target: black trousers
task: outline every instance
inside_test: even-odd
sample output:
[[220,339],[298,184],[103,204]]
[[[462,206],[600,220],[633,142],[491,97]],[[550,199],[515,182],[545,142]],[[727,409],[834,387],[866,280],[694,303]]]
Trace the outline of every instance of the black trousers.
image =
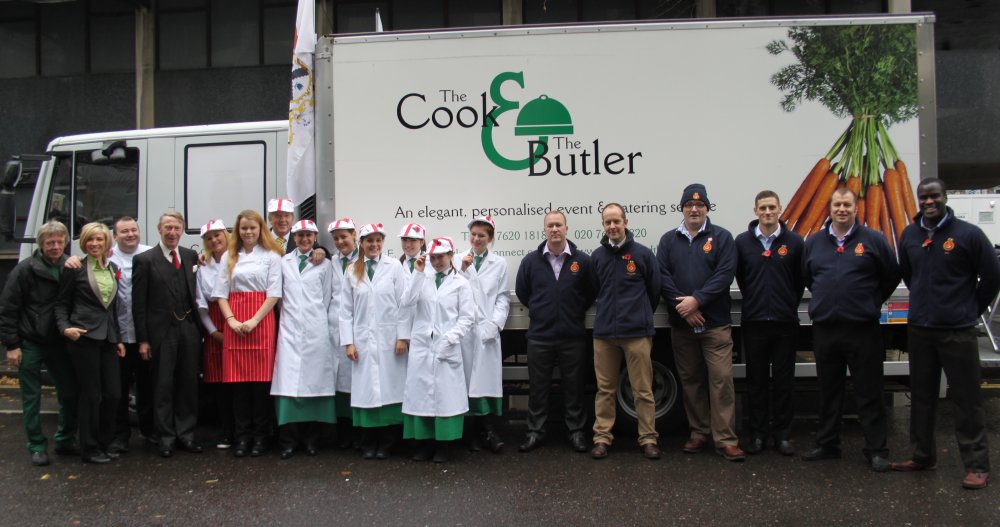
[[75,368],[79,386],[78,417],[79,445],[83,455],[90,455],[105,451],[114,438],[117,408],[121,394],[119,364],[116,345],[103,340],[98,341],[82,336],[76,341],[69,341],[67,346]]
[[908,339],[911,388],[912,397],[910,437],[914,448],[913,460],[930,465],[936,463],[935,429],[935,414],[942,368],[947,376],[950,397],[954,403],[956,436],[962,461],[966,470],[984,472],[990,471],[984,409],[980,385],[981,379],[981,367],[975,328],[951,329],[937,329],[908,326]]
[[270,382],[242,382],[238,383],[231,383],[231,391],[233,404],[234,434],[237,442],[266,442],[271,432],[271,416],[273,412],[273,406],[270,395]]
[[529,383],[529,411],[527,419],[529,433],[544,437],[549,405],[549,397],[554,367],[558,366],[561,376],[560,384],[563,392],[565,411],[565,423],[570,434],[583,431],[586,421],[586,416],[583,404],[583,394],[582,366],[587,355],[587,338],[550,341],[528,340],[527,345]]
[[796,347],[799,324],[792,322],[756,322],[744,321],[741,326],[743,347],[747,372],[749,408],[749,424],[751,436],[763,438],[773,436],[776,441],[789,439],[793,420],[793,406]]
[[136,394],[136,409],[140,433],[147,438],[152,438],[156,436],[153,414],[153,393],[152,370],[150,361],[143,361],[139,355],[137,343],[126,343],[126,356],[119,359],[121,393],[116,415],[116,427],[115,438],[127,444],[131,436],[131,425],[129,415],[129,404],[130,388],[134,379]]
[[283,449],[295,449],[301,446],[311,446],[315,448],[318,444],[323,428],[323,423],[317,422],[294,422],[279,426],[279,446]]
[[851,323],[815,323],[813,327],[814,346],[821,399],[820,424],[816,439],[818,446],[833,450],[840,449],[840,429],[846,377],[846,367],[850,369],[859,420],[865,439],[864,454],[869,459],[873,456],[888,457],[886,411],[882,400],[883,392],[883,366],[885,351],[881,330],[878,321]]
[[177,440],[188,442],[194,440],[194,433],[197,422],[201,343],[200,334],[194,321],[189,317],[182,321],[174,321],[166,332],[163,342],[152,343],[152,372],[154,380],[154,419],[161,446],[170,447]]

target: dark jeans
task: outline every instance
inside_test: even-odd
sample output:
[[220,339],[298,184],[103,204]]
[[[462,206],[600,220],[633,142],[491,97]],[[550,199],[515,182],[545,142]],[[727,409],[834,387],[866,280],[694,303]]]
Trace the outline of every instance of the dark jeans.
[[866,322],[836,323],[814,323],[813,333],[816,362],[821,397],[820,426],[816,436],[817,445],[825,449],[840,450],[840,438],[841,416],[845,390],[846,368],[850,369],[859,420],[865,439],[864,454],[869,459],[873,456],[888,457],[886,411],[882,400],[883,392],[883,365],[885,354],[883,339],[878,321]]
[[271,416],[273,412],[273,406],[270,395],[270,382],[240,382],[231,384],[231,391],[233,403],[234,432],[236,441],[249,443],[254,442],[262,443],[266,441],[271,432]]
[[793,405],[796,346],[799,325],[795,323],[775,322],[755,322],[743,321],[742,326],[743,346],[747,371],[750,433],[752,437],[766,438],[770,435],[777,441],[790,439],[793,416]]
[[170,446],[177,440],[189,442],[194,440],[194,433],[197,421],[201,344],[200,335],[194,321],[190,317],[182,321],[174,322],[165,334],[163,342],[153,343],[152,358],[152,371],[154,382],[154,419],[161,446]]
[[138,352],[138,343],[126,343],[126,356],[119,359],[121,394],[116,415],[116,427],[115,438],[127,444],[131,435],[131,425],[129,415],[129,404],[130,388],[134,377],[136,393],[136,409],[140,433],[147,438],[155,438],[155,431],[153,419],[153,385],[150,362],[142,360]]
[[552,375],[554,367],[558,367],[561,375],[560,380],[564,399],[566,427],[570,433],[582,432],[587,422],[583,404],[583,397],[582,364],[585,360],[587,351],[587,338],[550,341],[527,340],[527,347],[529,383],[529,411],[527,420],[529,433],[544,437],[549,404],[549,395],[552,383]]
[[984,409],[980,385],[981,379],[981,367],[975,328],[951,329],[934,329],[909,326],[908,337],[911,389],[912,398],[910,438],[914,447],[913,460],[932,466],[936,461],[935,430],[935,412],[937,404],[940,375],[943,368],[947,377],[950,397],[954,403],[956,436],[962,461],[966,470],[984,472],[990,471]]
[[79,445],[83,455],[92,455],[106,450],[114,438],[117,405],[121,394],[119,366],[119,358],[116,352],[116,345],[103,340],[98,341],[82,336],[76,341],[69,341],[67,345],[75,367],[80,390],[78,403]]

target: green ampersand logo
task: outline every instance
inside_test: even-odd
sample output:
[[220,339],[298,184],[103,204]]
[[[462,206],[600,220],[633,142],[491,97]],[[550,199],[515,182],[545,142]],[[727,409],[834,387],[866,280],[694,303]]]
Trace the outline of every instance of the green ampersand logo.
[[[499,153],[495,146],[493,139],[493,131],[496,126],[496,121],[491,119],[484,119],[484,126],[481,132],[481,140],[484,152],[489,160],[495,165],[500,168],[513,171],[528,169],[531,164],[531,156],[521,159],[510,159]],[[496,76],[491,83],[489,92],[490,96],[496,107],[492,114],[496,117],[511,110],[517,110],[520,106],[519,102],[506,100],[501,93],[501,86],[508,81],[516,82],[520,88],[524,89],[524,77],[523,72],[505,72]],[[548,136],[538,136],[539,142],[536,146],[535,153],[536,157],[544,154],[547,149]]]

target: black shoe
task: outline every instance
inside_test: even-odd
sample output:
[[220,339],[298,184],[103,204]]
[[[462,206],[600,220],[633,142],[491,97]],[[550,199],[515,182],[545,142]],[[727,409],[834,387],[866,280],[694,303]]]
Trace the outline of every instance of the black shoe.
[[234,457],[241,458],[247,456],[250,448],[249,443],[245,441],[238,441],[235,446],[233,453]]
[[293,448],[285,448],[280,451],[280,459],[285,460],[289,459],[293,457],[295,453],[295,449]]
[[119,454],[127,453],[129,450],[128,446],[127,441],[120,439],[114,439],[108,446],[106,450],[108,454],[112,453]]
[[493,430],[486,431],[486,433],[484,438],[488,447],[491,452],[496,453],[500,453],[504,445],[503,441],[497,432]]
[[228,449],[233,446],[234,442],[231,437],[226,436],[222,436],[216,443],[216,449]]
[[779,453],[784,456],[792,456],[795,454],[796,450],[794,443],[786,439],[777,442],[775,446],[775,450]]
[[111,462],[111,458],[110,458],[102,452],[98,452],[96,453],[82,456],[82,460],[84,463],[99,464],[106,464]]
[[154,436],[145,436],[144,439],[145,444],[153,446],[159,445],[160,441],[158,437]]
[[519,451],[524,453],[529,452],[541,446],[542,442],[541,437],[536,434],[528,434],[526,439],[518,448]]
[[483,450],[483,443],[479,436],[477,435],[472,437],[468,445],[468,449],[473,452],[478,452]]
[[56,455],[64,456],[73,455],[80,455],[81,453],[78,447],[74,445],[69,445],[71,446],[57,447],[54,450]]
[[314,456],[318,455],[318,449],[316,445],[310,444],[306,444],[303,449],[306,455],[309,456]]
[[159,455],[164,458],[169,458],[173,456],[174,452],[173,448],[170,446],[166,446],[160,445],[159,449]]
[[588,451],[590,447],[587,440],[584,435],[584,433],[579,431],[570,435],[569,440],[572,447],[576,452],[580,453],[584,453]]
[[380,444],[378,447],[375,454],[375,458],[381,460],[387,459],[391,457],[392,448],[394,444],[393,442],[388,442]]
[[870,466],[873,471],[878,472],[887,472],[891,469],[891,464],[886,457],[878,456],[872,456],[870,459]]
[[445,463],[448,461],[447,450],[439,444],[436,449],[435,447],[434,454],[431,460],[435,463]]
[[747,454],[751,454],[751,455],[760,453],[764,449],[766,445],[766,440],[761,437],[754,437],[745,445],[744,450]]
[[32,465],[37,466],[47,466],[50,462],[48,454],[44,451],[38,452],[31,452],[31,461]]
[[419,441],[417,450],[411,459],[417,462],[422,462],[430,460],[434,454],[434,441]]
[[265,441],[255,441],[252,446],[250,452],[250,457],[259,457],[263,455],[268,449],[267,445]]
[[121,456],[121,454],[109,450],[105,450],[104,453],[106,456],[113,460],[118,460]]
[[178,449],[190,453],[195,454],[199,454],[203,452],[203,447],[197,443],[193,441],[180,441],[178,444]]
[[800,456],[803,461],[815,461],[833,459],[841,459],[841,453],[839,449],[829,449],[821,447],[818,447],[804,453]]
[[366,444],[361,446],[361,451],[362,459],[370,460],[376,458],[377,445],[373,444]]

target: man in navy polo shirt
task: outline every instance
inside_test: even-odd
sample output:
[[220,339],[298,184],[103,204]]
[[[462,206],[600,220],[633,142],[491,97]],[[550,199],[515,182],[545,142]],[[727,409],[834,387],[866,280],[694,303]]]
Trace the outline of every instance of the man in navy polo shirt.
[[830,200],[830,219],[821,230],[806,241],[803,257],[803,280],[813,295],[808,306],[813,325],[814,350],[821,397],[820,426],[816,436],[816,447],[800,456],[806,461],[841,458],[840,437],[841,411],[845,388],[846,368],[850,368],[859,420],[865,439],[864,454],[875,472],[889,471],[886,412],[883,402],[883,366],[885,351],[879,322],[882,305],[894,291],[900,279],[898,263],[884,236],[856,222],[857,197],[849,188],[835,190]]
[[744,450],[753,455],[764,449],[769,437],[773,437],[775,448],[781,455],[792,456],[796,450],[790,439],[793,416],[793,405],[795,358],[799,321],[798,309],[804,290],[801,273],[801,258],[804,242],[802,237],[778,220],[782,210],[778,195],[769,189],[756,194],[754,212],[758,219],[750,223],[747,230],[737,236],[736,241],[738,259],[736,279],[742,294],[741,323],[748,384],[750,439]]
[[908,335],[911,390],[912,396],[910,434],[914,449],[911,460],[892,464],[892,470],[919,471],[934,469],[936,462],[935,433],[935,412],[942,368],[947,376],[950,397],[955,405],[956,438],[966,474],[961,486],[968,489],[980,489],[988,486],[990,470],[984,411],[980,386],[981,376],[976,329],[978,318],[993,301],[1000,289],[1000,264],[989,240],[979,228],[959,219],[948,206],[945,184],[937,178],[927,178],[916,187],[920,211],[914,222],[904,230],[900,242],[900,262],[903,279],[910,291]]
[[515,292],[523,305],[529,310],[530,324],[527,334],[528,371],[529,375],[528,430],[526,441],[518,447],[521,452],[527,452],[539,447],[544,438],[553,368],[559,366],[565,413],[564,417],[571,445],[577,452],[586,452],[589,446],[584,435],[586,420],[583,404],[584,395],[582,371],[588,346],[584,317],[594,298],[590,274],[590,258],[567,239],[568,227],[565,214],[560,211],[550,211],[544,217],[544,230],[547,240],[534,252],[522,259],[517,275]]

